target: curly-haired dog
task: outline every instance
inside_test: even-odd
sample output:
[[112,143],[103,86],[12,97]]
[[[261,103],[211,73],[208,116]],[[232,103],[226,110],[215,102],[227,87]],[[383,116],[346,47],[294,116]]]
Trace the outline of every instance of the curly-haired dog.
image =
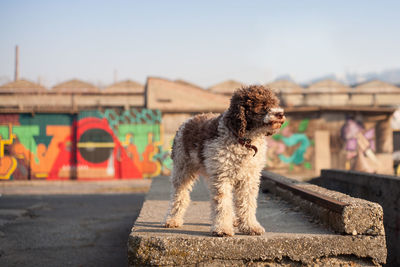
[[212,234],[218,236],[234,236],[234,225],[238,227],[240,232],[251,235],[262,235],[265,231],[256,218],[257,199],[261,173],[266,161],[266,135],[271,135],[277,131],[285,120],[283,109],[279,107],[279,100],[271,90],[262,86],[252,86],[236,90],[232,96],[229,109],[220,115],[210,114],[197,115],[181,125],[174,139],[172,150],[173,168],[171,177],[173,189],[169,212],[166,219],[165,226],[169,228],[180,227],[183,223],[183,217],[190,201],[190,192],[199,173],[208,178],[211,195],[212,211]]

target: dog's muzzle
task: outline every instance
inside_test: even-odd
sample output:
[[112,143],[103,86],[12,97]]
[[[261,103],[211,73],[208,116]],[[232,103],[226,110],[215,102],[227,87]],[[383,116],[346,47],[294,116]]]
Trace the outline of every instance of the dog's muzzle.
[[281,108],[272,108],[269,112],[264,118],[264,123],[266,124],[270,124],[276,122],[282,122],[282,124],[285,120],[286,119],[284,115],[284,110]]

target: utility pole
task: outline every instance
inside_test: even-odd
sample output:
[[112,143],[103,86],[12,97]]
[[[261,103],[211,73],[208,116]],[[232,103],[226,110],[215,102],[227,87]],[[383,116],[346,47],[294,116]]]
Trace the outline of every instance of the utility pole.
[[15,75],[14,80],[17,81],[18,81],[20,77],[18,76],[20,75],[19,72],[19,49],[18,45],[16,45],[15,54]]

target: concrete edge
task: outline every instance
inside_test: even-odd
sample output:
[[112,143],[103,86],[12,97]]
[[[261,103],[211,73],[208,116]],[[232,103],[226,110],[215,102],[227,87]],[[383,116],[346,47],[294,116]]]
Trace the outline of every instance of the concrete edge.
[[[225,264],[229,262],[273,262],[277,265],[284,260],[288,260],[290,264],[311,265],[324,258],[333,258],[342,257],[349,260],[354,256],[359,259],[370,262],[366,266],[384,264],[386,260],[385,236],[370,236],[360,235],[356,236],[344,235],[331,235],[327,236],[315,235],[291,235],[266,238],[262,237],[253,237],[248,239],[224,238],[169,237],[148,236],[138,233],[130,235],[128,241],[128,261],[131,266],[188,266],[193,265],[197,266],[201,263],[223,260],[225,266],[237,266]],[[226,247],[230,249],[220,249]]]
[[[385,236],[383,221],[383,209],[379,204],[358,198],[354,198],[344,194],[306,183],[297,181],[269,172],[263,172],[261,183],[261,189],[264,191],[269,191],[300,207],[304,211],[313,216],[336,232],[353,235],[378,235]],[[320,203],[311,201],[302,196],[291,191],[276,184],[275,180],[290,185],[294,185],[298,188],[302,188],[320,195],[322,197],[331,198],[346,204],[341,211],[334,210],[321,205]]]

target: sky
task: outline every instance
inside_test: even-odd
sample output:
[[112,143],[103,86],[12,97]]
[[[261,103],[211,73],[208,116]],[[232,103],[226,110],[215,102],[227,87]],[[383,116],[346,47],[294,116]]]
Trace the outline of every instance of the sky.
[[377,72],[400,67],[400,1],[338,1],[291,1],[285,0],[277,1],[206,1],[124,1],[120,0],[108,1],[74,1],[39,1],[0,0],[0,83],[14,79],[14,68],[15,46],[19,45],[21,77],[36,82],[40,80],[46,86],[50,87],[60,82],[75,78],[104,86],[120,80],[130,79],[144,84],[148,76],[155,76],[173,80],[182,79],[206,88],[231,78],[245,83],[264,83],[289,74],[297,82],[306,82],[319,76],[330,74]]

